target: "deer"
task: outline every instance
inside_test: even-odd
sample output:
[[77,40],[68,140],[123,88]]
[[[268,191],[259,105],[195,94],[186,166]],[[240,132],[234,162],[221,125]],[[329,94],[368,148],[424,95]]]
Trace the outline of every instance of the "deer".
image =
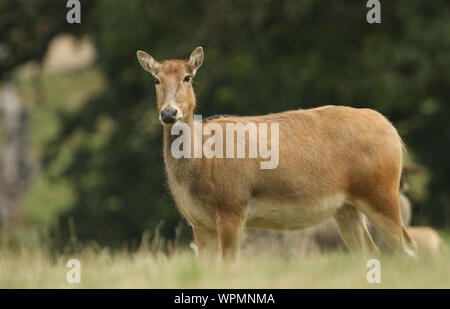
[[[316,254],[322,252],[340,251],[345,249],[345,245],[340,236],[338,226],[332,217],[312,227],[289,233],[273,231],[259,230],[249,230],[245,233],[242,247],[247,255],[258,253],[261,249],[270,247],[278,253],[289,256],[302,256],[306,254]],[[411,203],[406,194],[409,189],[408,177],[421,171],[422,167],[415,164],[403,165],[400,182],[399,195],[400,212],[402,221],[405,226],[408,233],[417,244],[420,257],[421,243],[409,229],[412,215],[412,210]],[[387,246],[377,231],[369,221],[367,221],[367,228],[374,242],[382,252],[389,252]],[[196,252],[193,243],[190,247]]]
[[[313,226],[331,217],[335,220],[345,245],[353,252],[378,252],[365,223],[364,214],[371,221],[391,248],[412,257],[416,256],[416,245],[407,232],[401,220],[399,205],[399,189],[404,144],[394,126],[380,113],[371,109],[328,105],[310,109],[300,109],[258,116],[214,116],[201,123],[202,127],[212,123],[225,130],[226,124],[279,123],[278,146],[269,142],[269,147],[279,147],[279,165],[272,169],[262,169],[259,164],[262,158],[174,157],[171,150],[178,135],[172,133],[177,126],[189,126],[192,141],[195,135],[205,135],[205,131],[193,129],[200,124],[194,118],[196,103],[193,80],[204,59],[203,47],[197,47],[190,55],[188,60],[165,60],[160,63],[145,51],[137,51],[137,58],[142,68],[153,76],[159,119],[163,127],[163,155],[168,184],[176,206],[192,228],[193,236],[200,255],[205,256],[217,255],[220,260],[235,262],[238,255],[242,232],[246,228],[277,230],[295,230]],[[250,136],[246,133],[246,143],[250,143]]]
[[438,255],[442,254],[447,253],[448,249],[447,246],[437,231],[430,227],[426,226],[412,226],[406,228],[408,233],[417,244],[418,246],[418,255]]

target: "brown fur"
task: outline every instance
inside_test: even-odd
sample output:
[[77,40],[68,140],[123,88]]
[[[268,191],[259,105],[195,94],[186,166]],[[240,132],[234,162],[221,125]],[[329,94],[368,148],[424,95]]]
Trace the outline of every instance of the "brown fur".
[[407,231],[413,240],[417,243],[418,247],[418,251],[419,255],[431,254],[432,255],[441,254],[445,252],[446,248],[445,244],[436,231],[430,227],[424,226],[412,226],[407,228]]
[[[244,227],[284,230],[292,230],[312,226],[334,215],[346,245],[357,250],[376,250],[362,218],[362,212],[371,220],[391,247],[414,255],[415,245],[403,227],[400,216],[398,192],[402,162],[402,142],[394,127],[378,112],[368,109],[358,109],[340,106],[325,106],[307,110],[296,110],[262,116],[214,119],[206,123],[215,122],[225,128],[225,123],[279,123],[279,164],[277,168],[269,170],[260,169],[261,158],[251,159],[205,159],[175,159],[169,150],[174,138],[170,133],[171,125],[164,125],[164,156],[169,185],[178,208],[191,224],[200,253],[207,251],[210,244],[217,244],[223,258],[234,260],[238,251],[241,233]],[[152,73],[161,82],[156,87],[158,108],[178,109],[177,121],[186,123],[193,129],[194,121],[195,95],[191,84],[183,81],[186,75],[194,75],[203,60],[203,51],[198,47],[191,55],[189,61],[171,60],[159,64],[148,54],[138,51],[138,58],[143,68]]]
[[[302,256],[315,253],[339,250],[345,250],[345,244],[340,236],[338,226],[334,218],[330,218],[312,227],[303,229],[298,231],[271,231],[255,229],[249,229],[245,234],[243,248],[246,254],[254,254],[270,246],[275,252],[289,256]],[[400,206],[402,222],[405,226],[409,226],[411,215],[411,205],[408,198],[400,191]],[[381,249],[386,250],[387,246],[382,237],[377,231],[372,224],[368,220],[367,227],[374,242]]]

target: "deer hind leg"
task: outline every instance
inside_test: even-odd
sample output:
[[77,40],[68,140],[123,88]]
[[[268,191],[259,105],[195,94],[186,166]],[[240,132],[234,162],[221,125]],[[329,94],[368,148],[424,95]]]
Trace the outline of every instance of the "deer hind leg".
[[361,209],[382,236],[389,247],[395,251],[401,251],[412,257],[417,257],[417,245],[408,234],[402,222],[400,211],[398,191],[392,189],[393,193],[388,193],[373,195],[365,202],[360,203]]
[[367,229],[366,222],[363,214],[350,204],[344,204],[340,210],[336,213],[334,217],[339,229],[342,238],[348,249],[355,252],[360,252],[364,254],[372,252],[378,252],[378,249],[374,243]]

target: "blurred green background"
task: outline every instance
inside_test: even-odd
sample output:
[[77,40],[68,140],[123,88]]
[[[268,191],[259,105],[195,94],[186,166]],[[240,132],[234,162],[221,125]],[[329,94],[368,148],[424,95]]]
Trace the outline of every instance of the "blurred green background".
[[[197,113],[206,116],[223,113],[229,114],[254,115],[300,108],[308,108],[331,104],[373,108],[387,116],[399,131],[407,146],[406,161],[422,165],[425,171],[412,179],[409,193],[413,206],[413,225],[428,225],[448,230],[450,225],[450,124],[450,2],[443,0],[381,1],[381,24],[367,24],[365,1],[324,0],[190,1],[107,0],[81,1],[81,24],[68,24],[66,2],[50,0],[1,0],[0,8],[0,86],[13,85],[27,110],[29,122],[29,145],[26,154],[33,171],[29,184],[14,201],[14,213],[1,223],[16,231],[18,242],[30,241],[29,231],[45,230],[57,246],[64,246],[72,239],[117,248],[139,246],[144,234],[185,242],[191,238],[190,230],[175,207],[166,184],[162,156],[162,129],[157,119],[154,89],[151,76],[140,68],[135,55],[137,50],[145,50],[157,59],[186,58],[196,46],[204,46],[206,60],[194,80],[198,103]],[[5,147],[6,141],[2,139],[0,151]]]

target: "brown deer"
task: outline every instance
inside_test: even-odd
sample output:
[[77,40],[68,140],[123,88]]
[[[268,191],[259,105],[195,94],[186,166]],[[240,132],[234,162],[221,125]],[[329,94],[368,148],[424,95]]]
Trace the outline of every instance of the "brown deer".
[[[380,232],[390,247],[415,257],[416,246],[402,224],[399,207],[399,184],[402,165],[402,141],[396,130],[385,117],[372,109],[358,109],[341,106],[326,106],[306,110],[302,109],[260,116],[246,117],[216,117],[201,124],[201,128],[211,123],[225,130],[226,124],[279,123],[279,144],[268,143],[270,147],[279,147],[279,165],[273,169],[261,169],[260,164],[262,157],[250,158],[198,158],[174,157],[171,150],[176,137],[172,133],[175,126],[183,124],[188,126],[191,141],[200,135],[209,135],[201,130],[195,130],[194,111],[196,103],[192,80],[204,59],[203,49],[199,47],[192,52],[188,61],[168,60],[160,63],[145,52],[137,51],[137,57],[142,67],[153,75],[154,79],[159,116],[164,128],[164,157],[169,185],[178,208],[192,226],[195,241],[200,253],[219,252],[223,259],[234,260],[238,252],[241,233],[244,227],[281,230],[295,230],[315,225],[331,216],[336,220],[342,237],[349,249],[367,251],[377,249],[367,230],[363,214],[367,216]],[[251,141],[249,133],[245,142]]]
[[447,247],[444,241],[440,237],[437,231],[430,227],[426,226],[412,226],[406,228],[412,239],[417,243],[418,247],[418,252],[419,256],[422,255],[436,255],[443,254],[447,252]]
[[[270,249],[279,254],[287,256],[301,256],[345,249],[345,244],[340,235],[338,226],[332,217],[312,227],[296,231],[273,231],[253,229],[247,230],[244,237],[242,248],[247,255],[254,255],[258,253],[263,249]],[[407,177],[415,174],[421,171],[422,167],[414,164],[410,164],[403,167],[400,183],[399,199],[401,218],[404,225],[408,233],[418,246],[418,251],[420,251],[420,243],[409,230],[412,213],[412,208],[409,199],[405,194],[409,188]],[[381,250],[386,251],[387,246],[382,237],[368,220],[367,227],[370,234],[377,247]]]

